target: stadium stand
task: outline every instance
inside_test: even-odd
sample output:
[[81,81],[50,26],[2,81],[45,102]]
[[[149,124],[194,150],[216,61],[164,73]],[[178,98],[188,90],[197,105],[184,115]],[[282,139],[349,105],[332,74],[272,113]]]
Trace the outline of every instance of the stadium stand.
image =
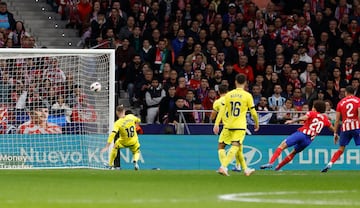
[[8,6],[8,10],[14,14],[16,20],[24,22],[25,27],[27,32],[31,37],[35,38],[37,47],[58,48],[78,48],[77,44],[80,40],[77,31],[73,29],[66,29],[65,27],[68,21],[61,20],[60,15],[52,10],[51,6],[47,4],[45,0],[19,0],[15,1],[7,0],[3,0],[3,2],[6,2]]

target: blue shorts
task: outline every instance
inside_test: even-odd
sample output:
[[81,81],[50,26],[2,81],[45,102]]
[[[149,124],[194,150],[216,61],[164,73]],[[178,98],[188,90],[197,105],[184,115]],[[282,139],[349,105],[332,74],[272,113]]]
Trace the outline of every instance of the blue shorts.
[[303,150],[309,145],[310,145],[312,141],[310,136],[298,131],[296,131],[285,139],[285,143],[286,143],[288,147],[294,146],[294,148],[297,153],[302,151]]
[[357,147],[358,146],[360,145],[360,129],[355,129],[357,130],[344,131],[340,133],[340,138],[339,142],[340,146],[347,146],[351,140],[353,138]]

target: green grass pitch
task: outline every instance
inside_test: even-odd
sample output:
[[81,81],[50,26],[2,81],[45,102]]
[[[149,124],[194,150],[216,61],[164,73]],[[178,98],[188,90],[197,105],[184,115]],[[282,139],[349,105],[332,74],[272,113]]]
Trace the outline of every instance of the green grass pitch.
[[279,208],[300,207],[360,207],[360,171],[338,171],[332,170],[325,174],[318,171],[285,171],[279,172],[258,170],[249,178],[240,173],[231,173],[230,177],[221,176],[213,171],[197,171],[141,170],[137,172],[130,170],[112,170],[66,169],[62,170],[0,170],[0,208],[12,207],[16,208],[71,207],[77,208],[84,207],[125,207],[184,208],[253,207]]

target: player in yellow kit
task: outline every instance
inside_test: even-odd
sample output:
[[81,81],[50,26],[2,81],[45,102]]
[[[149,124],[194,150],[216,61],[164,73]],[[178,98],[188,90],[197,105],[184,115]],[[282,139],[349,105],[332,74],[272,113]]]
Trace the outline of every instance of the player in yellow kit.
[[[227,93],[224,98],[224,105],[220,109],[219,113],[216,119],[213,130],[215,134],[219,134],[219,125],[221,118],[225,115],[227,116],[227,120],[224,127],[228,131],[227,142],[232,145],[218,170],[218,172],[223,175],[228,176],[227,166],[231,162],[235,155],[239,150],[243,143],[245,137],[247,125],[246,115],[248,110],[250,110],[251,115],[254,121],[255,121],[254,130],[257,131],[259,130],[259,125],[258,116],[254,104],[252,95],[248,92],[244,90],[247,80],[245,74],[237,74],[235,79],[236,81],[236,89],[233,90]],[[247,176],[254,172],[254,169],[246,168],[243,173]]]
[[[230,145],[232,141],[228,139],[229,134],[228,129],[223,128],[223,129],[220,134],[218,141],[218,155],[220,163],[221,164],[222,164],[226,157],[226,153],[225,149],[226,145]],[[213,110],[210,119],[214,121],[221,107],[224,103],[224,99],[226,94],[228,91],[228,86],[226,85],[220,85],[219,88],[220,98],[217,99],[213,104]],[[237,171],[240,172],[241,170],[245,170],[247,169],[247,165],[244,157],[243,150],[243,146],[241,145],[238,152],[236,153],[235,157],[236,161],[236,165],[233,171]],[[223,114],[221,120],[224,126],[225,126],[227,121],[227,117]],[[241,169],[240,168],[241,165]]]
[[139,143],[136,129],[138,124],[141,120],[137,117],[132,114],[125,115],[125,109],[123,105],[119,105],[116,109],[116,114],[119,119],[114,123],[113,129],[108,138],[107,144],[101,151],[102,153],[108,150],[110,145],[116,137],[117,139],[111,151],[110,156],[109,165],[111,169],[114,165],[114,160],[118,153],[118,149],[123,148],[129,148],[133,155],[134,170],[138,170],[139,168],[138,162],[140,155],[140,143]]

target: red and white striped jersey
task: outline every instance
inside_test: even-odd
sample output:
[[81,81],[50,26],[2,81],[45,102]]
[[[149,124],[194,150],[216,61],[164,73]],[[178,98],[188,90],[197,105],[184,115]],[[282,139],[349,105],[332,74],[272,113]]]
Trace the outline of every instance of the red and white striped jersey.
[[18,129],[18,133],[21,134],[61,134],[62,132],[62,131],[61,127],[53,123],[47,123],[45,128],[33,123],[34,122],[29,121],[20,125]]
[[332,125],[331,124],[327,116],[318,112],[314,111],[310,111],[306,113],[306,116],[309,118],[304,122],[303,126],[297,130],[303,133],[312,137],[312,139],[320,133],[324,126],[328,127]]
[[360,129],[358,116],[359,116],[358,112],[358,108],[360,108],[360,99],[357,97],[353,95],[343,98],[338,104],[336,110],[338,112],[340,112],[342,119],[342,123],[341,130],[344,131],[348,131],[358,129]]

